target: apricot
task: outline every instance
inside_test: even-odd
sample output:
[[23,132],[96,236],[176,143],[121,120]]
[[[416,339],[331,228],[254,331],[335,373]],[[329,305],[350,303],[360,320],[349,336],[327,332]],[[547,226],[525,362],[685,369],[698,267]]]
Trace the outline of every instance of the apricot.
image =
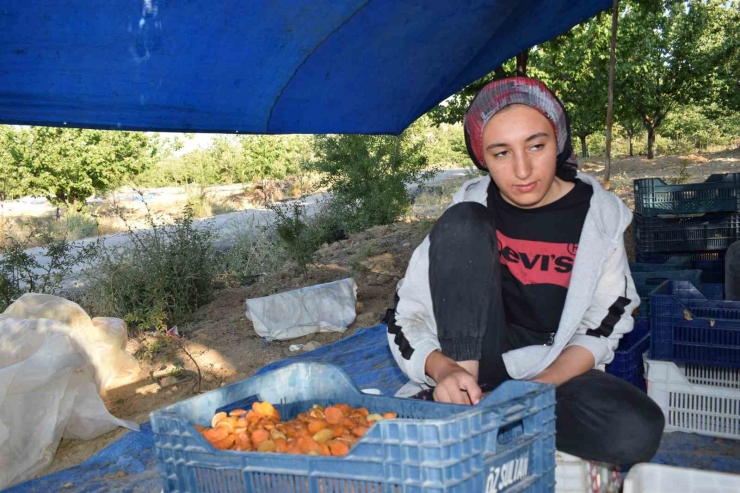
[[324,413],[327,422],[332,425],[336,425],[340,423],[344,417],[344,415],[342,411],[336,407],[331,406],[327,407]]
[[213,418],[212,419],[211,425],[214,429],[218,423],[219,422],[223,419],[227,417],[226,413],[224,412],[220,412],[216,414],[215,414]]
[[312,434],[312,435],[328,427],[328,423],[326,421],[320,420],[314,420],[316,421],[311,421],[308,425],[308,432]]
[[350,449],[349,444],[343,441],[339,440],[333,440],[327,443],[332,456],[343,456],[347,454]]
[[251,439],[254,445],[258,447],[263,442],[270,439],[271,437],[269,432],[263,429],[257,429],[252,432]]

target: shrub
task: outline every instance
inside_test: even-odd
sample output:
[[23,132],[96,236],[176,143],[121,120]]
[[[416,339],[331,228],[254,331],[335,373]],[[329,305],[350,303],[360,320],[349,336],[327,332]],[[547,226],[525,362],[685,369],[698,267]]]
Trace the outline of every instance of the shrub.
[[161,329],[186,321],[194,311],[210,301],[217,264],[213,236],[210,230],[196,228],[193,222],[194,212],[187,205],[182,216],[171,226],[158,225],[153,217],[149,216],[151,228],[137,231],[129,229],[130,241],[122,247],[106,247],[101,243],[95,261],[83,274],[86,290],[82,303],[90,313],[121,317],[134,327],[142,329]]
[[[94,257],[96,253],[95,244],[83,247],[75,246],[64,238],[58,239],[47,236],[39,238],[43,233],[33,232],[26,239],[20,240],[8,234],[0,245],[0,312],[22,295],[29,292],[48,294],[59,294],[63,287],[64,280],[71,274],[75,266]],[[27,252],[29,245],[37,242],[47,245],[42,254],[47,260],[43,263],[35,256]]]
[[309,222],[304,206],[297,202],[275,205],[269,207],[276,215],[274,226],[275,233],[287,255],[291,259],[301,268],[305,276],[307,272],[307,265],[313,261],[315,253],[319,246],[316,231]]
[[254,218],[240,220],[232,224],[228,236],[230,241],[222,257],[222,267],[224,271],[242,284],[250,284],[259,276],[274,271],[287,260],[286,251],[282,248],[274,233],[272,225],[258,224]]
[[425,147],[427,137],[423,123],[413,125],[399,136],[373,136],[351,135],[319,136],[315,137],[315,154],[319,157],[309,165],[323,174],[323,184],[329,187],[336,209],[348,217],[345,223],[351,227],[351,232],[393,222],[409,211],[412,202],[405,186],[433,175],[434,169],[429,167]]

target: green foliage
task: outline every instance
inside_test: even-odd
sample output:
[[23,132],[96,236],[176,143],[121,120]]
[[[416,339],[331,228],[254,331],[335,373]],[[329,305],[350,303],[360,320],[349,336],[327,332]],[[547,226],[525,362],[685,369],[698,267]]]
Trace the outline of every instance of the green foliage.
[[197,183],[203,185],[246,183],[255,181],[281,179],[300,172],[302,163],[310,158],[311,144],[311,137],[300,135],[260,136],[254,135],[215,138],[205,150],[195,150],[178,157],[170,157],[158,163],[137,178],[136,182],[139,186],[152,187],[159,187]]
[[678,175],[673,181],[673,185],[681,185],[689,183],[691,178],[691,174],[687,171],[691,162],[687,159],[683,159],[680,166]]
[[684,106],[678,111],[669,114],[666,118],[660,133],[662,135],[675,141],[688,143],[692,147],[701,150],[705,149],[711,145],[726,143],[726,139],[723,139],[722,131],[718,125],[703,114],[698,107],[692,106]]
[[729,40],[737,39],[738,13],[718,0],[696,0],[682,1],[675,0],[665,2],[662,9],[629,2],[623,4],[620,27],[615,78],[615,97],[621,99],[620,105],[633,107],[634,113],[641,117],[648,132],[648,158],[652,158],[656,129],[660,128],[667,116],[681,105],[687,105],[710,101],[722,96],[717,87],[717,81],[721,79],[721,67],[726,67],[726,58],[736,56],[737,43]]
[[79,263],[87,261],[96,255],[95,244],[84,247],[75,246],[65,239],[45,238],[41,240],[48,246],[43,251],[42,255],[49,259],[44,263],[40,262],[35,256],[27,252],[30,243],[34,242],[41,233],[35,232],[23,241],[18,240],[12,236],[6,235],[4,241],[0,243],[0,312],[22,295],[29,292],[48,294],[58,294],[62,288],[64,279],[72,272],[74,266]]
[[272,206],[271,209],[276,215],[274,226],[276,234],[288,255],[301,269],[307,276],[307,265],[313,261],[314,255],[320,244],[315,231],[307,220],[306,213],[304,206],[297,202]]
[[[615,80],[615,121],[621,125],[620,133],[634,145],[647,130],[647,157],[653,157],[659,130],[670,114],[680,114],[686,106],[700,106],[706,126],[692,129],[670,129],[668,134],[679,130],[682,136],[700,147],[717,140],[717,126],[724,142],[738,141],[737,112],[740,108],[740,86],[737,82],[740,66],[740,12],[736,3],[717,0],[670,0],[658,2],[651,0],[626,0],[621,2]],[[603,12],[574,27],[568,32],[530,50],[528,75],[541,79],[553,89],[564,102],[571,117],[573,136],[581,141],[581,154],[588,154],[588,143],[599,138],[594,134],[605,131],[611,16]],[[512,58],[499,69],[472,83],[428,113],[435,124],[460,122],[467,107],[479,89],[492,80],[513,74],[516,64]],[[662,148],[684,148],[688,143],[675,141],[671,146]]]
[[435,125],[446,124],[461,124],[466,110],[474,97],[485,85],[492,81],[516,74],[516,59],[512,58],[504,63],[501,67],[465,87],[431,110],[427,113]]
[[11,130],[14,134],[10,143],[9,152],[12,157],[11,165],[23,170],[23,193],[45,197],[54,203],[72,205],[78,209],[84,205],[84,200],[92,195],[104,193],[126,182],[152,165],[165,149],[157,136],[139,132],[126,132],[40,127],[31,127],[27,129]]
[[232,240],[222,258],[223,270],[242,284],[252,284],[260,275],[274,271],[288,259],[286,250],[280,243],[279,238],[274,233],[274,226],[259,224],[253,219],[244,219],[232,224],[228,237]]
[[27,185],[27,181],[30,177],[27,169],[18,165],[16,158],[17,148],[23,144],[18,143],[19,137],[18,132],[11,126],[0,125],[0,178],[0,201],[5,200],[14,199],[22,196],[26,193]]
[[315,171],[323,172],[323,183],[330,187],[335,205],[349,220],[345,223],[351,232],[383,224],[389,224],[408,212],[412,203],[405,186],[430,176],[433,172],[433,167],[429,167],[424,148],[427,137],[421,124],[416,122],[399,136],[371,136],[351,135],[317,136],[315,153],[318,157],[311,165]]
[[124,247],[112,248],[101,245],[94,263],[82,273],[86,289],[85,298],[82,302],[89,313],[123,318],[135,328],[159,330],[186,321],[194,311],[210,301],[217,264],[212,232],[206,229],[197,228],[193,222],[193,211],[187,206],[182,217],[172,226],[160,226],[150,217],[151,229],[130,231],[131,242]]
[[429,116],[424,116],[419,119],[418,124],[424,128],[426,134],[425,151],[428,163],[432,165],[440,165],[450,167],[464,167],[473,166],[469,156],[465,145],[463,128],[461,124],[452,124],[442,123],[435,125]]
[[[571,129],[573,137],[580,139],[581,157],[588,157],[587,137],[605,129],[607,102],[607,81],[611,22],[609,16],[601,15],[590,19],[576,26],[567,33],[538,47],[533,53],[531,75],[543,81],[563,102],[571,119]],[[574,141],[574,150],[579,147]]]

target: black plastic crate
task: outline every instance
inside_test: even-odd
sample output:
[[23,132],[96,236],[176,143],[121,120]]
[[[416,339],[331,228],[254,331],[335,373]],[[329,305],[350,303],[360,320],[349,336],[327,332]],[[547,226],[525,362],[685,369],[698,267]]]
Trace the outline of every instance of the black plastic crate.
[[679,185],[666,184],[661,178],[634,179],[635,213],[646,217],[667,214],[682,214],[736,211],[740,211],[740,173],[713,174],[704,182]]
[[631,273],[642,272],[668,271],[671,270],[687,270],[691,269],[691,260],[687,258],[675,257],[670,257],[664,262],[641,263],[635,262],[630,262],[629,265]]
[[669,253],[676,252],[710,251],[725,250],[734,242],[740,238],[740,213],[734,212],[710,213],[700,215],[668,217],[646,217],[635,215],[633,221],[635,251],[640,253],[651,252]]
[[724,283],[724,266],[725,250],[706,252],[702,251],[698,252],[680,252],[670,253],[648,252],[636,252],[636,259],[639,265],[654,264],[658,267],[669,261],[674,262],[678,262],[674,259],[687,260],[690,262],[686,268],[702,270],[701,283]]

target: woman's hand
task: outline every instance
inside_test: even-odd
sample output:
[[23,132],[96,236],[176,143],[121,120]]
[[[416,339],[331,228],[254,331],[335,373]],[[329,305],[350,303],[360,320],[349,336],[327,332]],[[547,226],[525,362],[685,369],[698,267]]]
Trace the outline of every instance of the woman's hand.
[[477,404],[480,400],[482,392],[477,383],[477,378],[462,366],[453,360],[448,358],[438,351],[434,351],[427,359],[425,366],[426,373],[437,383],[433,395],[436,402],[452,403],[456,404],[473,405]]

